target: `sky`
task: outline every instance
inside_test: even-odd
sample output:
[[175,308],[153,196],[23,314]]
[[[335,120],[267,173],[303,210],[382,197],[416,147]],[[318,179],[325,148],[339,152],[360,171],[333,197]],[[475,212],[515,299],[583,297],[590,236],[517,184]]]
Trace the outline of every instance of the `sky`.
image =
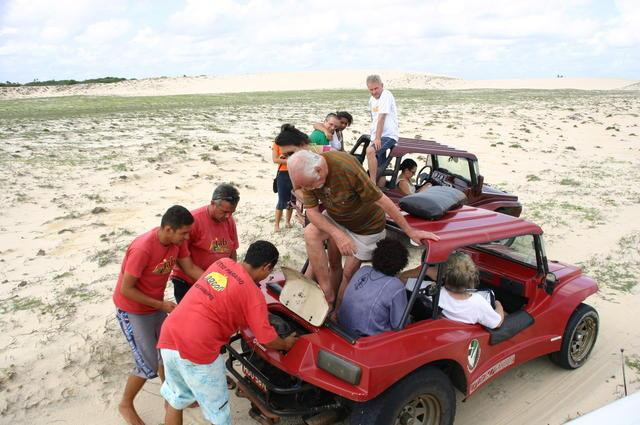
[[0,81],[24,82],[54,79],[84,79],[111,76],[133,78],[168,76],[223,75],[334,70],[399,71],[431,73],[469,79],[545,78],[560,74],[569,77],[612,77],[640,80],[640,0],[394,0],[318,1],[296,0],[271,1],[261,0],[0,0]]

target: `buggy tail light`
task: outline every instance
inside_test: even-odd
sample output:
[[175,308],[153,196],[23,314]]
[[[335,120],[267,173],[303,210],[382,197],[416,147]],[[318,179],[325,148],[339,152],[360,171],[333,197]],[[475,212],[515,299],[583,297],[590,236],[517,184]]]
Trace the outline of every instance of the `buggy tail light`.
[[318,368],[323,370],[351,384],[355,385],[359,384],[362,372],[360,367],[334,354],[324,350],[320,350],[318,354],[317,363]]

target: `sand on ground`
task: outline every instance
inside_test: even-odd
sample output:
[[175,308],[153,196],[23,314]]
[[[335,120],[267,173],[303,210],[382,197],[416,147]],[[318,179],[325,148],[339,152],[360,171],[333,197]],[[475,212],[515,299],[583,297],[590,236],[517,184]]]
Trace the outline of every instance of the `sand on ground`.
[[[364,81],[369,73],[365,71],[326,71],[320,72],[258,74],[223,76],[167,77],[150,78],[139,80],[130,80],[109,84],[81,84],[69,86],[14,87],[0,88],[0,99],[81,95],[100,96],[149,96],[218,93],[343,89],[362,89]],[[496,80],[466,80],[441,75],[392,71],[383,72],[385,86],[396,89],[432,89],[451,90],[474,89],[560,89],[603,90],[636,89],[637,81],[617,78],[585,78],[575,77]]]
[[[304,129],[328,111],[347,106],[354,113],[355,124],[345,132],[349,146],[368,129],[367,93],[362,82],[366,72],[346,72],[226,77],[159,78],[105,85],[2,89],[0,95],[11,108],[15,99],[28,102],[58,102],[55,96],[138,96],[341,88],[362,89],[361,98],[342,100],[337,106],[326,100],[300,103],[231,104],[218,110],[185,109],[115,113],[103,115],[54,115],[0,120],[1,189],[0,260],[5,273],[0,282],[0,424],[121,424],[116,408],[132,359],[115,320],[111,295],[126,247],[135,236],[157,225],[161,213],[176,202],[191,209],[205,204],[217,182],[232,181],[242,192],[237,214],[242,254],[251,241],[268,238],[281,250],[281,264],[299,267],[305,259],[301,227],[272,233],[275,199],[270,187],[274,168],[270,160],[270,143],[280,123],[290,121]],[[515,95],[512,102],[496,102],[492,89],[450,104],[398,98],[402,136],[436,139],[476,153],[486,181],[518,195],[524,206],[523,216],[544,227],[549,258],[582,265],[601,281],[601,291],[586,302],[598,309],[601,320],[600,336],[589,361],[577,371],[564,371],[542,357],[505,373],[465,401],[458,394],[456,424],[560,424],[623,396],[620,348],[625,349],[627,386],[632,393],[640,387],[640,346],[638,276],[640,269],[640,158],[639,97],[634,92],[618,91],[637,82],[611,79],[564,79],[475,82],[430,75],[383,72],[387,88],[467,89],[534,88],[544,91],[539,96]],[[164,422],[158,379],[147,383],[136,404],[147,425]],[[233,424],[250,424],[247,400],[231,396]],[[205,424],[198,408],[187,411],[185,423]],[[582,94],[546,91],[561,87],[602,92]],[[297,418],[284,423],[301,423]]]

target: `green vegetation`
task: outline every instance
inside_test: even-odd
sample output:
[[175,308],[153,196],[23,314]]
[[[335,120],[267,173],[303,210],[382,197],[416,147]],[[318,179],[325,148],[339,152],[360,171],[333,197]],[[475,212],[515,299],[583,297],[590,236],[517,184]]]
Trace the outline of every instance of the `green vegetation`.
[[114,83],[128,80],[126,78],[112,77],[104,77],[102,78],[92,79],[88,79],[79,81],[71,79],[67,80],[51,80],[41,81],[35,80],[31,82],[23,84],[14,82],[7,81],[4,83],[0,83],[0,87],[9,87],[32,86],[60,86],[81,84],[98,83]]
[[625,356],[625,364],[636,372],[640,374],[640,356],[635,354],[631,354],[633,355]]
[[0,300],[0,313],[3,314],[17,311],[26,310],[31,310],[40,308],[45,304],[39,298],[33,297],[26,297],[15,296]]
[[586,261],[578,264],[584,268],[586,273],[594,278],[600,285],[613,290],[625,292],[631,292],[634,287],[639,283],[640,269],[640,253],[637,248],[640,243],[640,233],[635,233],[624,237],[618,241],[618,245],[615,251],[605,257],[597,256],[592,256]]
[[118,262],[118,257],[115,249],[104,249],[96,252],[96,253],[89,257],[89,261],[94,261],[98,263],[99,267],[103,267],[109,264]]
[[[211,119],[211,112],[223,107],[227,108],[284,105],[293,110],[304,112],[317,109],[325,103],[335,110],[335,105],[340,105],[349,110],[358,110],[362,108],[364,90],[318,90],[309,91],[262,92],[194,95],[128,97],[106,96],[72,96],[49,98],[3,100],[0,104],[0,115],[8,119],[17,118],[43,119],[87,116],[98,117],[124,113],[170,112],[175,113],[186,109],[203,114],[202,120]],[[399,106],[404,110],[411,110],[428,105],[434,108],[448,108],[453,106],[475,102],[492,106],[504,106],[525,107],[532,102],[546,103],[558,101],[586,102],[593,103],[606,102],[635,97],[634,92],[616,91],[545,90],[427,90],[405,89],[393,91]],[[286,117],[274,117],[274,121],[282,121]]]

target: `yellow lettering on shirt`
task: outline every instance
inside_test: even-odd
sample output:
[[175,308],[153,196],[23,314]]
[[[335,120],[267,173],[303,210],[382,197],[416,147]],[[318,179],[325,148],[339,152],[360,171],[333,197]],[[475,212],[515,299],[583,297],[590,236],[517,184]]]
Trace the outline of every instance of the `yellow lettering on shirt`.
[[170,257],[165,259],[160,263],[156,265],[153,271],[153,274],[159,275],[166,274],[170,273],[177,261],[175,257],[171,256]]
[[227,277],[217,272],[212,272],[205,276],[205,280],[214,290],[218,291],[222,291],[226,288],[227,284]]
[[210,252],[219,253],[226,253],[230,252],[230,241],[225,239],[221,239],[215,238],[217,239],[212,240],[209,248]]

